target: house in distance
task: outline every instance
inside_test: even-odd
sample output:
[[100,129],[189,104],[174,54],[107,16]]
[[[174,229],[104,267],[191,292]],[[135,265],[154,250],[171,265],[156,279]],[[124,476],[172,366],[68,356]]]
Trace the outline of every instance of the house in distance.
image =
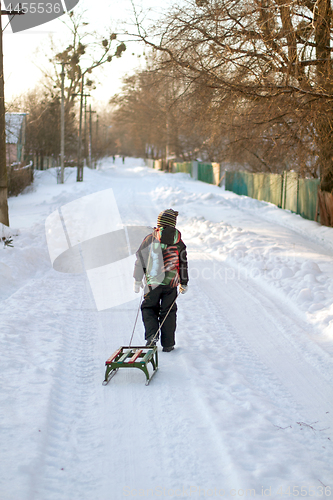
[[26,113],[5,113],[6,133],[6,162],[7,166],[15,165],[23,163],[24,157],[25,141],[26,125]]

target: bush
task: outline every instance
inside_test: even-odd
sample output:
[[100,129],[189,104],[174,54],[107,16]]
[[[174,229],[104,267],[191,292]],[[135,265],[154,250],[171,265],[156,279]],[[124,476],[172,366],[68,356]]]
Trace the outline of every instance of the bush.
[[33,182],[33,167],[20,167],[18,165],[7,168],[8,184],[8,196],[16,196],[19,194],[28,186]]

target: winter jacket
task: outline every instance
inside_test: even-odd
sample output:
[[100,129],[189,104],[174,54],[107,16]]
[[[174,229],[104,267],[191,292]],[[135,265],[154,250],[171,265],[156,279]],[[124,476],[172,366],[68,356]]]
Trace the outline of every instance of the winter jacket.
[[137,281],[141,281],[145,274],[147,286],[160,285],[168,285],[175,288],[178,284],[187,285],[188,281],[188,272],[186,247],[181,238],[181,234],[175,227],[169,226],[154,228],[152,233],[145,238],[136,253],[136,259],[133,278]]

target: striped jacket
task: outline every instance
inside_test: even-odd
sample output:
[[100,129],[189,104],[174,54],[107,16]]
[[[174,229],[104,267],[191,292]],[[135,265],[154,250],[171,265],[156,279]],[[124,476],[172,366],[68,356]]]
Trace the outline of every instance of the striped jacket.
[[181,238],[181,233],[175,228],[171,226],[165,226],[165,228],[154,228],[153,232],[145,238],[136,253],[136,259],[134,271],[134,277],[136,281],[141,281],[144,275],[148,286],[167,285],[175,288],[178,284],[187,285],[188,281],[188,271],[186,247]]

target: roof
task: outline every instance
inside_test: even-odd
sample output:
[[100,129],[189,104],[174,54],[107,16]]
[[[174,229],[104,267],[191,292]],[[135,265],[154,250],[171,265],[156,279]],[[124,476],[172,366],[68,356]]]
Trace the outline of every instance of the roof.
[[22,127],[26,113],[5,113],[6,133],[6,143],[12,144],[16,144],[22,141]]

